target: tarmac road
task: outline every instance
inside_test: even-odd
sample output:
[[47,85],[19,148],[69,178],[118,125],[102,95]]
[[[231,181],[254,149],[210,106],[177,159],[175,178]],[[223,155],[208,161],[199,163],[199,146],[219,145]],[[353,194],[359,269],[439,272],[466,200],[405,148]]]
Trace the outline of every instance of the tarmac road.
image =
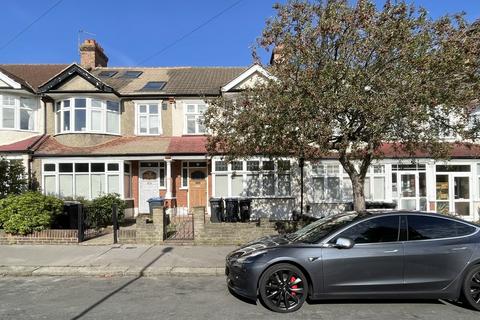
[[350,301],[320,302],[305,304],[302,309],[294,314],[284,315],[270,312],[259,303],[255,304],[240,299],[234,296],[227,290],[224,277],[205,276],[199,277],[117,277],[107,278],[85,277],[0,277],[0,319],[134,319],[243,319],[333,319],[337,320],[384,319],[418,319],[445,320],[479,319],[480,313],[452,303],[434,300],[424,301]]

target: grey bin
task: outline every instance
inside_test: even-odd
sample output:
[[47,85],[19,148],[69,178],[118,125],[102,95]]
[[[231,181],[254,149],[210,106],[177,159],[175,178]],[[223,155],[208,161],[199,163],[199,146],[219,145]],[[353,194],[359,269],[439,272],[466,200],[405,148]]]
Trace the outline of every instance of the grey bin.
[[238,198],[225,198],[225,221],[228,222],[235,222],[239,221],[239,215],[238,217],[239,211],[239,202]]
[[211,222],[215,223],[222,222],[225,220],[224,212],[223,199],[221,198],[211,198],[210,200],[211,214],[211,219],[210,217]]
[[153,208],[163,208],[164,206],[164,198],[162,197],[153,197],[149,199],[146,201],[150,204],[149,205],[150,214],[153,214]]

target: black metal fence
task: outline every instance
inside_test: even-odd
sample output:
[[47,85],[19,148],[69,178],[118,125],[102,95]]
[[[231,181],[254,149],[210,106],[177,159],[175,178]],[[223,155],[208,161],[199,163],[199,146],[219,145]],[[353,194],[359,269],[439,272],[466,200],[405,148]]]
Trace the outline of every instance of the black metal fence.
[[[85,207],[80,203],[70,203],[67,207],[67,211],[70,223],[75,220],[76,224],[78,238],[78,242],[80,243],[99,236],[108,233],[104,230],[89,228]],[[118,242],[118,232],[119,228],[118,217],[118,209],[116,205],[112,205],[112,216],[113,242],[116,243]]]
[[179,212],[176,207],[170,209],[170,213],[167,213],[167,208],[164,207],[163,210],[164,223],[163,224],[163,240],[194,240],[194,221],[193,214],[189,212]]

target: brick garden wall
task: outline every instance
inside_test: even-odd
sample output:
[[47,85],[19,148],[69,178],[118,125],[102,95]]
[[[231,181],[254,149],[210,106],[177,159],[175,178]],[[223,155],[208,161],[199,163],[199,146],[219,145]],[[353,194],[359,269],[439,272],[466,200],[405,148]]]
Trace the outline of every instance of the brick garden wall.
[[31,234],[22,236],[23,235],[13,235],[5,233],[3,230],[0,230],[0,244],[4,245],[5,244],[78,244],[78,230],[62,229],[48,229],[50,230],[36,231]]
[[261,237],[278,234],[275,227],[275,223],[268,221],[268,219],[262,219],[256,222],[238,223],[211,223],[208,216],[205,215],[205,208],[201,207],[197,207],[193,209],[194,216],[195,244],[220,245],[241,245]]

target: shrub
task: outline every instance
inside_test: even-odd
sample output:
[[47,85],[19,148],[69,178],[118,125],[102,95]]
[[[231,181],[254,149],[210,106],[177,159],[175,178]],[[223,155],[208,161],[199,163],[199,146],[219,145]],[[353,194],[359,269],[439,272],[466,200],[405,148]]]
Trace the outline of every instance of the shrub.
[[81,202],[85,205],[87,225],[91,228],[98,229],[112,224],[112,206],[116,203],[118,210],[118,221],[121,222],[124,216],[124,210],[126,206],[124,201],[120,198],[119,194],[113,193],[101,196],[90,201],[82,200]]
[[20,195],[10,195],[0,201],[0,224],[6,232],[13,234],[19,234],[24,235],[50,227],[54,217],[63,211],[63,202],[55,197],[47,196],[37,192],[27,192]]
[[0,158],[0,199],[12,194],[20,194],[26,191],[28,186],[28,181],[24,166],[21,161],[17,160],[7,160],[3,158]]

